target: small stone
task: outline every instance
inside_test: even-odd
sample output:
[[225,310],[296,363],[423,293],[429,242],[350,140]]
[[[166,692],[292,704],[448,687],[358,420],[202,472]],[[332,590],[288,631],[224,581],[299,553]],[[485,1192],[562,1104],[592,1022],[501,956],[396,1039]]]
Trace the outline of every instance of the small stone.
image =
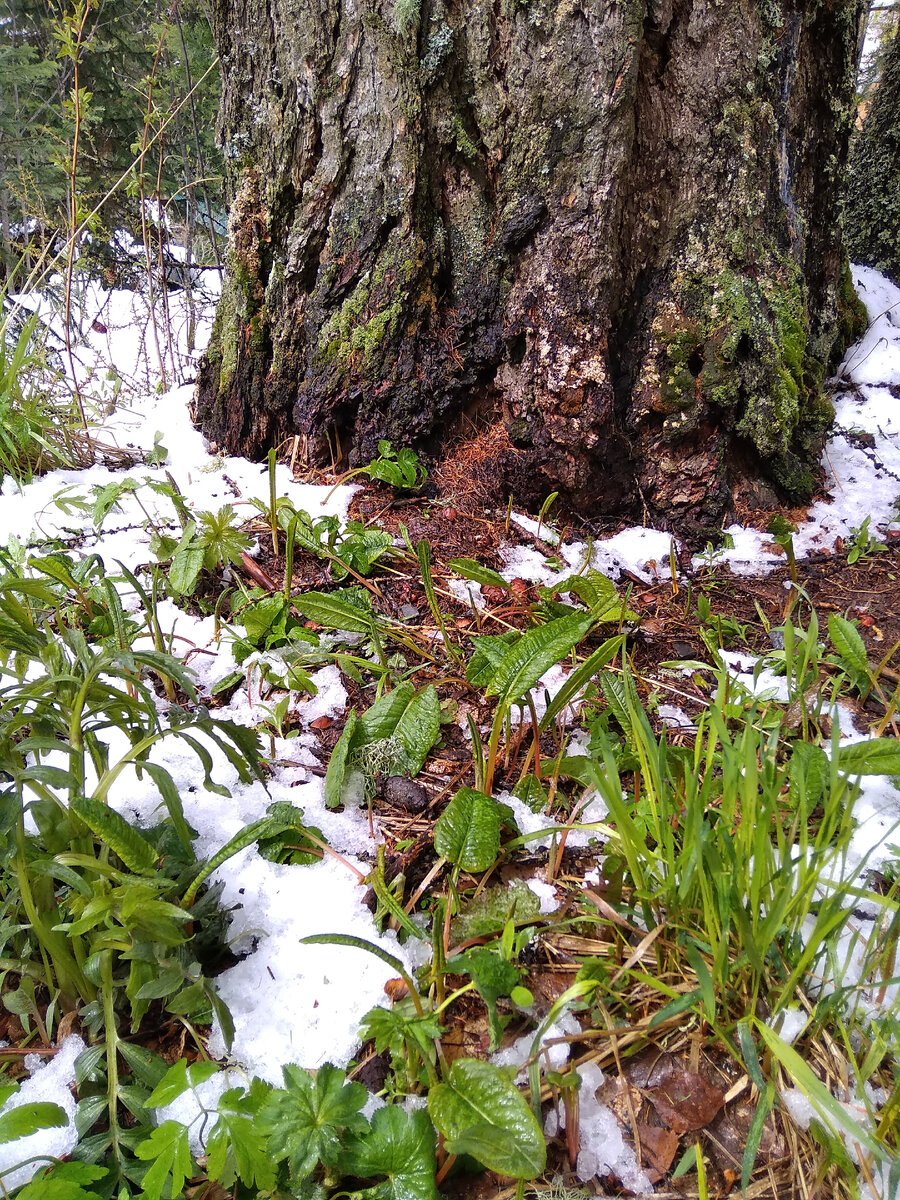
[[381,795],[384,801],[394,807],[413,813],[421,813],[428,805],[428,793],[422,785],[402,776],[393,776],[386,779],[382,788]]
[[399,607],[399,614],[402,619],[407,620],[416,619],[419,615],[419,609],[410,604],[405,604]]

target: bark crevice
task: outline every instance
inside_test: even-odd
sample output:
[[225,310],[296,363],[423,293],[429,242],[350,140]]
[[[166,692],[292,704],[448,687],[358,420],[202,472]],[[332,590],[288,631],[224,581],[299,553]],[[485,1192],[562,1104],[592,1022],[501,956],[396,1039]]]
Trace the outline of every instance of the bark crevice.
[[252,0],[215,0],[215,23],[225,73],[222,130],[234,177],[230,277],[197,391],[203,428],[226,448],[256,455],[280,438],[299,433],[310,462],[329,463],[338,443],[352,462],[371,458],[381,437],[437,451],[464,412],[488,408],[516,453],[497,463],[498,491],[513,485],[523,503],[561,489],[572,503],[598,516],[640,515],[704,537],[741,501],[810,495],[818,444],[829,417],[821,382],[838,346],[854,331],[835,207],[848,137],[861,0],[834,7],[811,0],[738,0],[726,5],[683,0],[562,0],[423,0],[417,26],[397,31],[395,7],[380,0],[269,0],[269,20],[260,22]]

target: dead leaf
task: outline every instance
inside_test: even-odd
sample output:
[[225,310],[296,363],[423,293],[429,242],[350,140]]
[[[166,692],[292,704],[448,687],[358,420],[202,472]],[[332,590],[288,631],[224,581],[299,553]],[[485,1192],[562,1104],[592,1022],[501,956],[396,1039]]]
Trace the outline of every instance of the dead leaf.
[[386,981],[383,990],[393,1003],[408,995],[408,987],[405,981],[400,978],[391,978]]
[[679,1136],[670,1130],[658,1127],[639,1124],[636,1129],[640,1141],[642,1166],[650,1172],[652,1182],[657,1182],[668,1173],[679,1147]]
[[646,1089],[645,1094],[652,1104],[663,1123],[676,1133],[683,1133],[704,1128],[715,1116],[724,1105],[724,1093],[695,1072],[675,1067],[660,1086]]
[[[755,1103],[745,1099],[730,1105],[711,1122],[705,1132],[709,1140],[708,1147],[710,1155],[723,1173],[729,1169],[740,1172],[747,1140],[756,1109]],[[786,1159],[788,1155],[787,1141],[777,1128],[774,1114],[770,1112],[765,1121],[756,1160],[757,1168],[776,1164]]]
[[333,718],[326,716],[320,716],[309,723],[309,727],[313,729],[320,730],[329,728],[333,723]]

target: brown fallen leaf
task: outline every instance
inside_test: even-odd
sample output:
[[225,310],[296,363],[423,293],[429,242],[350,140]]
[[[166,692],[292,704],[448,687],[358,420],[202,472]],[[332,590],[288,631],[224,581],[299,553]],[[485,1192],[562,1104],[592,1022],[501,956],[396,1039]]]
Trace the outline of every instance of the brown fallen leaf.
[[333,723],[333,718],[326,716],[320,716],[309,723],[309,727],[313,729],[320,730],[329,728]]
[[660,1085],[646,1089],[644,1093],[665,1125],[676,1133],[683,1133],[704,1128],[715,1116],[724,1105],[724,1093],[697,1073],[676,1066]]
[[673,1131],[654,1126],[639,1124],[636,1129],[640,1140],[642,1165],[651,1177],[651,1182],[658,1182],[668,1173],[679,1147],[679,1137]]

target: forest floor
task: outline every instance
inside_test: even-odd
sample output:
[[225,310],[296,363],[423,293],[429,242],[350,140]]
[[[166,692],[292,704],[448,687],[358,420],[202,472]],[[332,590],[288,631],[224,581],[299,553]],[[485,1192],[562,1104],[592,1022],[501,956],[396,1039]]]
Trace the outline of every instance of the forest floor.
[[[796,528],[776,542],[765,513],[695,555],[660,530],[591,530],[551,508],[539,518],[484,508],[459,470],[412,496],[377,482],[336,488],[332,479],[291,477],[288,453],[275,469],[213,454],[188,421],[189,385],[157,394],[146,354],[131,393],[106,419],[104,437],[118,448],[111,465],[56,471],[0,493],[0,539],[19,570],[57,554],[168,580],[169,596],[153,603],[157,631],[194,672],[201,711],[258,730],[268,751],[264,782],[242,782],[221,753],[213,754],[215,778],[230,794],[205,790],[202,764],[164,740],[151,751],[182,797],[201,863],[276,804],[292,807],[326,850],[282,844],[275,859],[249,844],[214,873],[230,928],[215,987],[234,1020],[233,1042],[218,1021],[196,1034],[160,1006],[139,1038],[166,1059],[215,1057],[224,1064],[217,1074],[158,1114],[189,1125],[192,1150],[202,1164],[208,1121],[224,1089],[251,1075],[279,1087],[285,1063],[315,1070],[328,1060],[388,1099],[426,1091],[428,1080],[359,1033],[372,1009],[404,1003],[396,972],[346,941],[364,939],[414,974],[435,955],[456,954],[456,967],[432,968],[429,1004],[454,987],[461,993],[440,1013],[443,1064],[474,1057],[517,1068],[534,1061],[549,1165],[529,1194],[698,1197],[740,1194],[741,1172],[753,1165],[747,1197],[849,1198],[893,1200],[900,988],[896,976],[900,793],[886,774],[831,771],[842,810],[839,833],[814,840],[834,814],[822,798],[798,838],[820,876],[805,903],[759,950],[766,988],[746,984],[743,958],[714,963],[713,933],[697,915],[650,903],[624,860],[622,822],[609,809],[625,794],[649,864],[673,876],[660,848],[673,831],[687,890],[692,836],[714,842],[728,738],[743,729],[758,737],[736,778],[777,765],[771,835],[791,827],[794,787],[785,768],[795,742],[810,743],[822,762],[872,738],[897,739],[900,692],[900,422],[895,415],[900,377],[900,292],[870,271],[856,273],[873,324],[848,357],[820,494],[808,510],[779,514]],[[8,1005],[0,1030],[21,1096],[58,1102],[71,1117],[67,1129],[0,1146],[3,1184],[19,1186],[35,1168],[17,1165],[32,1154],[71,1155],[79,1142],[71,1093],[85,1029],[71,1013],[47,1039]],[[348,756],[347,779],[327,784],[354,721],[403,688],[441,705],[415,771],[388,775],[363,753],[395,736],[371,737]],[[481,788],[497,801],[496,846],[487,867],[450,869],[435,826],[461,791]],[[518,637],[588,613],[596,620],[534,675],[498,724],[491,675]],[[233,549],[184,596],[172,583],[175,546],[204,515],[232,519],[252,549]],[[109,787],[108,804],[141,830],[160,823],[160,796],[149,776],[131,770]],[[445,1159],[437,1175],[443,1194],[465,1200],[515,1194],[515,1185],[489,1171],[452,1174]],[[764,928],[765,906],[793,891],[791,874],[758,901],[753,854],[743,860],[748,923]],[[513,1003],[509,982],[492,1000],[476,950],[512,972],[533,1003]],[[586,654],[601,656],[610,652],[550,722],[542,719]],[[285,561],[286,525],[272,533],[273,495],[289,519],[307,513],[309,536]],[[709,823],[687,831],[687,777],[694,773],[710,791]],[[659,754],[668,808],[652,832],[646,757]],[[91,328],[146,346],[133,318],[105,307]],[[846,902],[838,934],[815,945],[833,885]],[[621,785],[603,795],[584,764],[604,752]],[[114,576],[128,617],[146,619],[131,585]],[[97,363],[125,362],[128,354],[112,341],[97,350]],[[744,797],[726,837],[756,820]],[[344,945],[299,945],[308,936],[343,936]],[[410,921],[434,919],[430,946]],[[134,636],[133,651],[156,645],[147,632]],[[878,1128],[884,1163],[865,1140]],[[604,972],[600,993],[583,966]],[[19,1067],[26,1047],[39,1057]]]

